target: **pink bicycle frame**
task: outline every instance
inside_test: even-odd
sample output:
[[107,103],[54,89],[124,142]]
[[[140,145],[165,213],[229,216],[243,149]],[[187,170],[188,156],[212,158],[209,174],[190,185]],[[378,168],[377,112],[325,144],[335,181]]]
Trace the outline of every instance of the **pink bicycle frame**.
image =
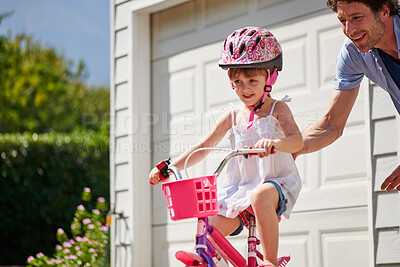
[[[198,224],[196,238],[196,254],[180,251],[176,252],[176,258],[188,266],[203,266],[214,267],[215,265],[213,259],[217,255],[216,251],[226,260],[236,267],[258,267],[257,258],[263,261],[263,255],[255,248],[260,244],[260,240],[256,236],[255,218],[250,215],[248,229],[249,227],[248,246],[248,263],[246,260],[230,243],[217,229],[208,223],[208,217],[198,218]],[[263,149],[242,149],[240,150],[234,150],[223,159],[214,174],[219,175],[229,159],[238,155],[243,155],[246,157],[249,155],[255,155],[264,151]],[[180,181],[182,178],[179,171],[176,167],[165,166],[165,164],[160,164],[156,166],[161,170],[164,169],[164,172],[173,172],[175,176]],[[285,256],[278,259],[280,267],[284,267],[290,259],[290,256]],[[168,176],[163,174],[165,178]]]

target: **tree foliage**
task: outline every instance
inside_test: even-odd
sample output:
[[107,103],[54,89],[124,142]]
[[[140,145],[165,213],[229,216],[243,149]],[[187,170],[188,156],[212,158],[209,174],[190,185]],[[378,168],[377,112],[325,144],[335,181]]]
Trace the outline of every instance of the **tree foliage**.
[[[35,132],[39,133],[52,132],[70,132],[81,129],[108,132],[109,90],[104,87],[89,87],[84,83],[87,76],[85,66],[82,60],[75,66],[71,60],[67,59],[53,48],[43,46],[31,36],[26,34],[19,34],[14,37],[9,34],[0,36],[0,133],[15,132]],[[3,14],[0,19],[0,23],[4,16]]]

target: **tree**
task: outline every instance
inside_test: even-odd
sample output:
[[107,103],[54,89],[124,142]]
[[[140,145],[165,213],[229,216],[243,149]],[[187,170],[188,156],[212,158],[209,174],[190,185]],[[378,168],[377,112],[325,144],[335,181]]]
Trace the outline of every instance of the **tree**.
[[[32,36],[24,34],[19,34],[14,37],[10,34],[0,37],[0,133],[13,132],[23,132],[27,131],[40,133],[49,132],[70,132],[84,128],[90,130],[108,132],[109,90],[104,87],[89,87],[85,84],[86,72],[84,62],[80,61],[75,68],[73,62],[56,52],[54,48],[48,47],[42,47],[39,41],[34,40]],[[0,21],[7,15],[0,15]],[[90,116],[90,123],[84,120]]]

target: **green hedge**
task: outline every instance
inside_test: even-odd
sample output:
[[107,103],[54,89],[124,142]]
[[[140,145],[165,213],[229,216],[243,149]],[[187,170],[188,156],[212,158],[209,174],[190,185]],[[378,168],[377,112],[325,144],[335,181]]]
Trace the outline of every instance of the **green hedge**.
[[81,193],[84,187],[92,188],[94,202],[100,196],[105,197],[108,203],[109,197],[109,144],[107,136],[90,133],[74,133],[69,135],[63,134],[6,134],[0,135],[0,253],[0,265],[24,265],[29,256],[42,252],[48,255],[52,255],[56,244],[56,232],[59,227],[68,229],[72,220],[77,206],[80,202]]

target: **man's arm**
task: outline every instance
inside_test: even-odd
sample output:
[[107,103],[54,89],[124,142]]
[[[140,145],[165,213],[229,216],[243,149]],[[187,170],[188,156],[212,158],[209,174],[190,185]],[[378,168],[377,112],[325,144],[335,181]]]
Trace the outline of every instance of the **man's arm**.
[[351,90],[335,90],[330,101],[328,109],[325,115],[302,133],[304,142],[304,147],[293,155],[296,159],[298,155],[317,151],[331,144],[342,135],[345,126],[350,113],[353,107],[359,91],[359,85],[357,87]]

